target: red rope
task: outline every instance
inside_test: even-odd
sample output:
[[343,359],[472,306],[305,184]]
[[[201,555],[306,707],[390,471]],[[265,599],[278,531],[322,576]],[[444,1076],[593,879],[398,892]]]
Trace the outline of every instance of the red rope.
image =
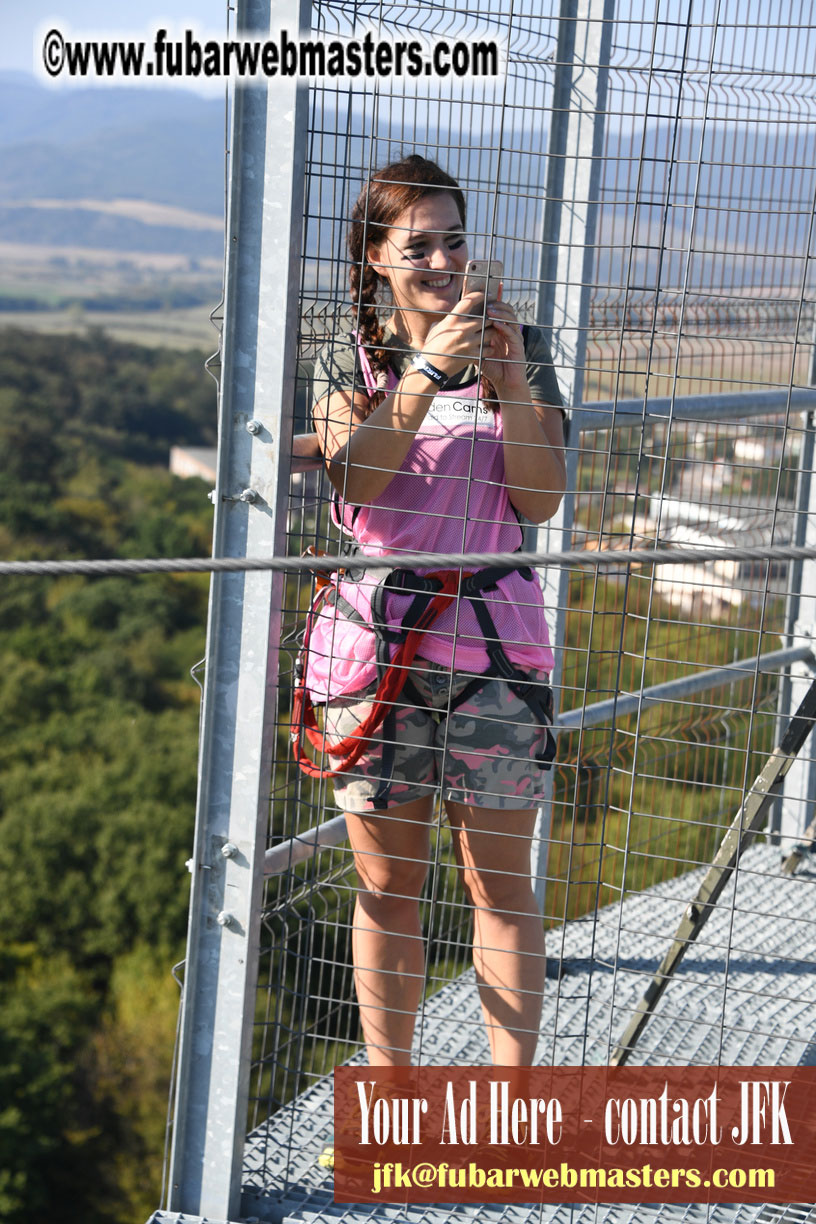
[[[293,751],[299,767],[310,777],[324,778],[349,770],[359,759],[404,687],[411,666],[425,633],[457,595],[462,575],[457,569],[430,573],[425,577],[438,579],[442,585],[397,650],[384,674],[372,699],[372,708],[355,732],[331,746],[327,744],[325,730],[320,730],[305,680],[305,665],[311,629],[311,619],[318,602],[310,609],[303,649],[304,668],[294,692],[291,733]],[[338,764],[325,769],[314,763],[305,752],[302,740],[303,731],[314,751],[340,759]]]

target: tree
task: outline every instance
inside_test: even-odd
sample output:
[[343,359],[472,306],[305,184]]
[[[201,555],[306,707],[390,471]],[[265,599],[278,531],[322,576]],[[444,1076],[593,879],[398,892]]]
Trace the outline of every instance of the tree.
[[[198,575],[131,578],[14,578],[0,584],[0,826],[5,856],[0,911],[0,1215],[4,1224],[51,1218],[70,1224],[128,1224],[156,1205],[177,991],[167,971],[181,955],[188,899],[186,860],[191,851],[197,758],[198,690],[188,673],[204,652],[207,580]],[[209,548],[212,511],[200,481],[183,481],[166,471],[170,444],[211,442],[215,418],[214,387],[203,369],[203,357],[120,345],[100,335],[82,340],[0,331],[0,554],[13,557],[202,554]]]

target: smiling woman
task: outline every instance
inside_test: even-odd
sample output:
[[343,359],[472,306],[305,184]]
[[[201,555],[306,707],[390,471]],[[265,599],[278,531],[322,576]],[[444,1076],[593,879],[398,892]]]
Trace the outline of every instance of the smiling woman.
[[[336,800],[345,812],[359,882],[353,936],[356,990],[371,1064],[408,1063],[425,972],[419,904],[430,858],[429,825],[440,788],[452,830],[462,883],[474,908],[474,958],[494,1064],[529,1065],[534,1058],[545,973],[544,931],[529,880],[530,843],[545,770],[554,756],[549,679],[552,662],[540,585],[523,566],[474,572],[395,569],[381,582],[347,572],[322,589],[312,612],[296,717],[313,744],[334,759],[328,770],[300,759],[312,776],[333,774]],[[343,323],[316,365],[315,427],[334,491],[334,518],[362,552],[381,556],[412,550],[509,552],[521,546],[520,513],[541,522],[553,515],[565,483],[561,398],[546,346],[537,330],[520,327],[508,302],[461,290],[468,257],[464,195],[454,180],[433,163],[413,155],[374,174],[352,212],[350,286],[356,317]]]
[[415,334],[424,331],[423,317],[429,313],[449,312],[458,302],[462,287],[461,277],[467,260],[467,247],[463,223],[456,200],[446,192],[431,198],[423,198],[407,208],[400,219],[405,225],[391,227],[379,243],[370,241],[367,252],[369,264],[379,276],[390,284],[395,305],[400,309],[395,321],[409,333],[404,338],[410,343]]
[[[505,416],[502,431],[504,475],[513,509],[539,523],[550,518],[560,502],[564,479],[561,399],[547,347],[538,331],[518,328],[512,308],[504,301],[489,301],[486,318],[481,294],[461,295],[468,251],[464,230],[466,215],[464,196],[455,181],[435,164],[414,154],[377,172],[356,203],[349,237],[351,297],[357,307],[355,332],[359,349],[381,393],[372,395],[351,345],[342,354],[338,347],[353,337],[336,337],[329,361],[318,360],[315,384],[326,383],[331,394],[322,399],[314,419],[333,485],[348,502],[367,503],[382,493],[408,453],[429,406],[428,387],[452,390],[474,385],[474,360],[480,363],[478,383],[514,410]],[[387,324],[381,325],[378,299],[384,287],[390,290],[392,306]],[[393,395],[382,394],[394,375]],[[365,420],[372,428],[356,429]]]

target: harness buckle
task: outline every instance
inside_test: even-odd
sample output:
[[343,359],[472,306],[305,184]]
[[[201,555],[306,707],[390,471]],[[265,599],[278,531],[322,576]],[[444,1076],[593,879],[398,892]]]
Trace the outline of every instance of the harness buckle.
[[491,664],[498,676],[509,681],[518,681],[518,688],[531,689],[533,686],[523,679],[523,674],[512,663],[501,648],[496,649],[494,644],[487,643],[487,649]]
[[528,681],[517,684],[511,683],[510,687],[516,696],[526,703],[541,723],[549,728],[553,726],[553,697],[551,688],[547,685],[539,685]]
[[386,585],[390,590],[404,591],[410,594],[435,594],[442,588],[442,581],[437,577],[430,575],[419,575],[414,570],[397,568],[391,571],[391,575],[386,581]]
[[[322,591],[325,587],[334,585],[330,572],[320,569],[310,570],[314,577],[317,592]],[[310,545],[301,553],[301,557],[312,557],[316,558],[328,555],[324,550],[319,549],[314,545]],[[338,577],[345,574],[345,569],[341,568],[335,571]]]
[[463,574],[460,587],[461,594],[466,598],[478,597],[482,592],[496,589],[496,583],[482,584],[479,580],[479,571]]
[[462,593],[469,598],[480,597],[486,592],[491,592],[497,590],[499,581],[514,572],[523,573],[522,569],[518,567],[498,567],[494,566],[473,572],[463,576]]

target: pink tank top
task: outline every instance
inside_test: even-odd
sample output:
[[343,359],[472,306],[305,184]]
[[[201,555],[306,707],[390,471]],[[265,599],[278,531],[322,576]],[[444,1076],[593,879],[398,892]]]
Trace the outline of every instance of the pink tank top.
[[[359,552],[368,556],[397,555],[410,552],[513,552],[523,540],[520,523],[506,491],[502,444],[502,419],[479,401],[476,381],[463,389],[437,392],[399,470],[375,502],[357,507],[341,502],[333,510],[335,521],[356,540]],[[377,678],[376,639],[371,631],[325,602],[314,617],[305,680],[314,702],[355,693]],[[506,656],[521,668],[552,671],[553,662],[541,588],[537,576],[512,571],[484,596]],[[463,671],[482,673],[490,666],[483,636],[470,601],[462,597],[446,610],[427,633],[418,653],[428,660]],[[359,581],[340,581],[340,594],[369,622],[372,588],[381,576],[366,572]],[[398,627],[413,595],[389,594],[386,611],[388,625]],[[378,387],[362,345],[357,350],[369,395]],[[391,371],[387,391],[396,386],[397,379]]]

